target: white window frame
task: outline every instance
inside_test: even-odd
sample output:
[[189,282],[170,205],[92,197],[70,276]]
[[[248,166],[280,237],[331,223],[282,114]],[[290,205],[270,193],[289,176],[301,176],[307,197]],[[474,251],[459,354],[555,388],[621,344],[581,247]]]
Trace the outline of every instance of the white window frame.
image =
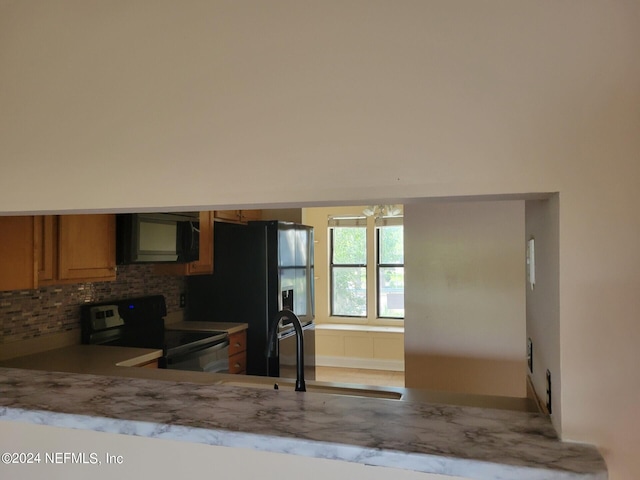
[[[378,218],[343,215],[329,216],[327,230],[328,246],[328,276],[327,281],[328,303],[328,323],[387,326],[404,326],[404,318],[378,317],[378,267],[377,260],[378,256],[377,233],[377,226],[390,225],[403,225],[403,216]],[[332,253],[333,234],[331,230],[334,227],[361,226],[366,225],[367,231],[366,235],[367,239],[366,244],[367,252],[366,256],[367,288],[367,317],[340,316],[332,315],[332,299],[333,295],[332,276]]]
[[[404,269],[405,266],[404,261],[400,264],[386,264],[380,262],[380,229],[389,226],[403,226],[403,217],[397,216],[392,217],[379,217],[375,219],[375,246],[375,276],[376,288],[375,292],[376,302],[376,318],[380,320],[398,320],[403,321],[405,317],[385,317],[381,316],[381,310],[380,306],[381,298],[380,271],[384,268],[389,268],[400,267]],[[403,289],[403,296],[404,294],[404,287]]]

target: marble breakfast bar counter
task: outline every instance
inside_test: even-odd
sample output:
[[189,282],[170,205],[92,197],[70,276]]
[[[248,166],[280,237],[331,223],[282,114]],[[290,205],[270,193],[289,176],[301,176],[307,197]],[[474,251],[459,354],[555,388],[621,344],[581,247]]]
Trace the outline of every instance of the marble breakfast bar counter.
[[[151,371],[151,378],[123,378],[112,373],[99,375],[7,368],[0,368],[0,420],[12,421],[167,439],[336,460],[478,479],[607,479],[606,465],[595,447],[558,441],[548,417],[536,413],[321,394],[266,390],[223,385],[157,380]],[[116,367],[137,376],[148,374],[141,369]]]

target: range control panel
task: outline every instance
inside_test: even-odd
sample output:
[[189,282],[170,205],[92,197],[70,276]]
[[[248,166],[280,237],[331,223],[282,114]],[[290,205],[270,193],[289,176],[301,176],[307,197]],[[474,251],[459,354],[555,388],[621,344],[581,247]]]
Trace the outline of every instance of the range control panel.
[[104,306],[95,306],[90,309],[90,318],[92,329],[96,331],[104,330],[110,328],[122,326],[124,325],[124,320],[120,317],[117,305],[106,305]]

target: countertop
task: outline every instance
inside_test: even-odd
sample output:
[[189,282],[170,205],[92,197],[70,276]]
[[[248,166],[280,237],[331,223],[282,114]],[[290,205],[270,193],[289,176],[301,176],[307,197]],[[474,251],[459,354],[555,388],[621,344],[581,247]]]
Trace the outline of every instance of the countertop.
[[16,358],[0,362],[1,366],[16,368],[78,373],[105,374],[115,374],[126,369],[121,367],[133,367],[150,362],[161,357],[163,353],[161,349],[155,349],[93,345],[74,345]]
[[[2,364],[20,368],[0,368],[0,419],[178,440],[338,460],[480,479],[607,479],[606,466],[596,447],[559,441],[547,415],[528,412],[448,405],[436,403],[342,396],[307,392],[301,393],[218,384],[223,379],[245,377],[125,367],[116,365],[143,363],[160,351],[83,345],[12,360]],[[40,366],[46,357],[48,370],[67,369],[67,373],[27,369]],[[69,373],[80,369],[102,374]],[[78,358],[85,359],[83,367],[77,364]],[[91,364],[91,356],[103,356]],[[115,397],[120,400],[116,403],[108,400]],[[72,358],[65,365],[64,356]]]
[[164,324],[166,329],[175,330],[204,331],[204,332],[211,331],[225,331],[229,334],[240,332],[248,328],[248,324],[246,323],[218,322],[181,321],[177,322]]

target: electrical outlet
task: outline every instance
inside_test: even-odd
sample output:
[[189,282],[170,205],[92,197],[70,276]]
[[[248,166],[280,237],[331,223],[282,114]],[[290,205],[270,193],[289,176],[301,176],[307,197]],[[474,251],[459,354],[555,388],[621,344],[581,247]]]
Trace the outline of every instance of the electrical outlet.
[[546,393],[546,406],[549,414],[553,413],[552,412],[552,403],[551,398],[552,400],[551,379],[551,374],[549,370],[547,370],[546,373],[546,380],[547,384]]
[[179,299],[179,306],[180,308],[184,308],[186,305],[186,295],[185,293],[181,293]]
[[527,362],[528,368],[530,373],[533,373],[533,347],[531,338],[528,338],[527,345]]

